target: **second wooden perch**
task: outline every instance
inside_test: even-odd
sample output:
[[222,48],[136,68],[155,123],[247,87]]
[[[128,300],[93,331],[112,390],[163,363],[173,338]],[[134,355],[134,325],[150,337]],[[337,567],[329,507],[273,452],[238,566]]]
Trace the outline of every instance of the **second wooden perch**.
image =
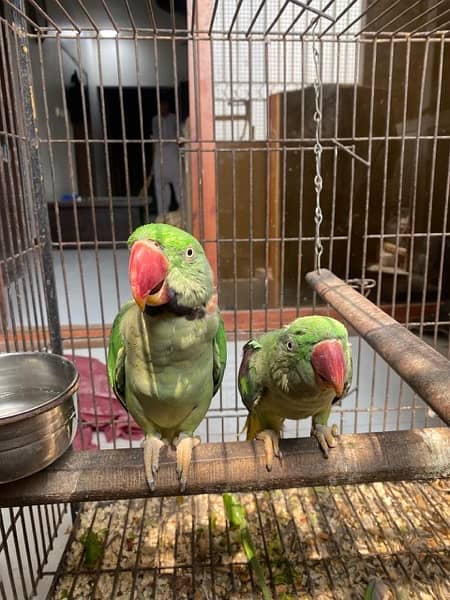
[[307,273],[306,278],[311,287],[346,321],[352,326],[399,375],[430,407],[446,424],[450,426],[450,362],[444,357],[343,281],[326,269]]

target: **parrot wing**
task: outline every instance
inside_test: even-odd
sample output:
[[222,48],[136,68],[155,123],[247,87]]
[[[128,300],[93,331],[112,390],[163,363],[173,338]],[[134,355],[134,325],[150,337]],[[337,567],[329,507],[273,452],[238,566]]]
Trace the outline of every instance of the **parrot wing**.
[[259,431],[264,429],[257,412],[256,408],[264,393],[265,389],[263,385],[259,379],[255,368],[253,359],[256,353],[260,352],[262,347],[256,340],[251,340],[243,347],[243,356],[240,367],[238,377],[238,386],[244,404],[249,412],[244,428],[246,431],[248,440],[254,439]]
[[213,343],[213,374],[214,388],[213,395],[215,395],[219,388],[222,382],[226,364],[227,356],[227,344],[226,335],[223,320],[220,316],[219,326]]
[[121,326],[122,320],[127,311],[135,304],[134,301],[130,301],[123,306],[113,322],[109,341],[107,361],[108,376],[110,384],[116,396],[121,402],[125,409],[127,409],[125,398],[125,362],[126,348],[123,336],[121,332]]
[[264,392],[264,388],[258,380],[256,372],[251,360],[257,352],[261,351],[261,345],[255,340],[251,340],[246,343],[243,349],[243,356],[239,370],[238,379],[238,386],[243,402],[247,409],[251,412],[253,408],[259,400]]

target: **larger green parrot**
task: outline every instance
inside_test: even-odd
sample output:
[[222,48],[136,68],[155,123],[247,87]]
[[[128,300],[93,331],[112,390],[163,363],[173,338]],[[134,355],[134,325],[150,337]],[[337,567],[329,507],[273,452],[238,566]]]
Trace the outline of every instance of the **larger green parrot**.
[[260,439],[264,442],[267,468],[271,471],[273,455],[281,458],[279,447],[279,439],[284,419],[301,419],[313,416],[311,434],[316,437],[326,457],[328,457],[328,448],[336,445],[337,429],[327,425],[332,404],[348,391],[352,376],[352,363],[351,348],[346,327],[335,319],[319,316],[309,316],[294,320],[289,326],[263,335],[258,340],[250,340],[244,347],[238,378],[238,385],[242,399],[249,412],[246,424],[247,439]]
[[168,224],[149,224],[137,228],[130,236],[128,242],[130,249],[129,276],[133,300],[124,305],[115,319],[110,336],[108,355],[108,375],[115,394],[145,433],[144,448],[144,462],[147,481],[151,491],[155,486],[155,477],[158,469],[160,449],[165,443],[176,446],[178,476],[182,492],[185,488],[193,449],[201,440],[193,434],[204,417],[222,380],[226,362],[226,335],[217,304],[217,298],[213,283],[213,273],[200,243],[189,233]]

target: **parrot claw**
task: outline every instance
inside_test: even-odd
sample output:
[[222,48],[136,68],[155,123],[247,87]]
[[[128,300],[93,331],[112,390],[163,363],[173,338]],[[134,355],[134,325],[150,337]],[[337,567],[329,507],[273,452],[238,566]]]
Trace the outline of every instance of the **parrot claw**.
[[325,458],[329,458],[329,448],[333,448],[338,444],[335,438],[339,437],[337,426],[334,423],[331,427],[326,425],[315,424],[311,430],[311,434],[317,439],[318,443],[324,454]]
[[266,458],[266,467],[269,473],[272,469],[273,456],[277,457],[282,463],[282,454],[279,447],[279,434],[273,430],[266,429],[260,432],[256,435],[256,439],[263,441],[264,445],[265,452]]
[[143,445],[144,449],[144,465],[146,478],[150,491],[154,491],[155,487],[155,478],[159,468],[159,459],[160,449],[164,446],[164,442],[158,438],[153,436],[149,436],[145,438]]
[[187,483],[187,475],[191,461],[193,448],[198,445],[201,441],[199,437],[182,437],[177,443],[176,449],[177,455],[177,460],[176,473],[179,480],[180,490],[182,493],[185,491]]

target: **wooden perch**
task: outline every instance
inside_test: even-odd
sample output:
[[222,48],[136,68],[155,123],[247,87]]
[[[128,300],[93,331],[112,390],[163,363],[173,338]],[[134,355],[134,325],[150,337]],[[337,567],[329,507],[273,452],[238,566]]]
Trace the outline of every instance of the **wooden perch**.
[[327,269],[307,273],[306,278],[311,287],[354,329],[364,338],[367,342],[433,410],[446,424],[450,426],[450,362],[430,346],[412,333]]
[[[201,444],[194,451],[186,494],[215,493],[323,485],[357,484],[378,481],[392,481],[442,478],[450,476],[450,430],[446,428],[430,428],[421,430],[345,435],[340,437],[337,447],[332,450],[328,460],[324,458],[315,440],[308,438],[282,440],[283,464],[275,460],[271,473],[266,470],[262,442],[241,442]],[[142,449],[69,452],[48,468],[26,479],[0,486],[0,507],[66,502],[139,498],[149,496],[161,496],[180,495],[175,472],[175,452],[162,452],[160,469],[157,476],[155,493],[150,494],[144,476]]]

